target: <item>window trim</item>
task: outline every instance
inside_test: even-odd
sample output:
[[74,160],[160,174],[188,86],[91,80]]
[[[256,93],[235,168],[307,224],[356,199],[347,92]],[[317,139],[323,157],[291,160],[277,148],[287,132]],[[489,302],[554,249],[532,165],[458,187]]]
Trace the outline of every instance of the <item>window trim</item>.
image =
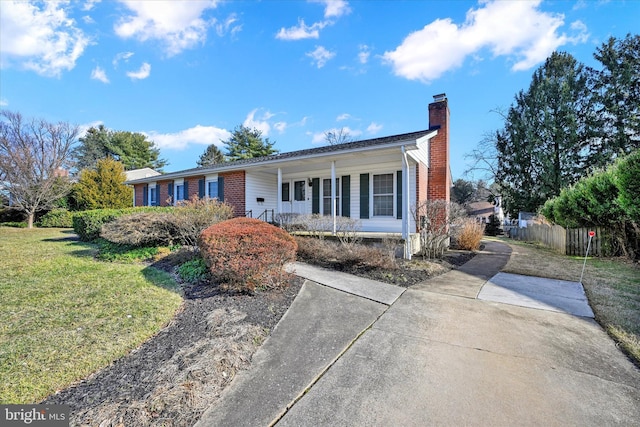
[[[383,173],[370,173],[370,195],[369,199],[370,207],[370,218],[383,219],[396,219],[397,217],[396,207],[397,193],[397,174],[393,172],[387,172]],[[392,195],[391,203],[392,207],[392,215],[375,215],[375,205],[374,201],[376,196],[387,196]],[[390,193],[374,194],[374,185],[375,177],[382,175],[391,175],[392,179],[392,192]]]
[[[329,187],[329,194],[325,196],[325,183],[327,180],[331,184],[331,177],[327,178],[322,178],[321,181],[322,188],[321,195],[322,202],[321,205],[322,215],[332,215],[332,204],[333,200],[331,196],[331,185]],[[336,216],[341,216],[341,192],[340,177],[335,177],[336,195]],[[325,199],[329,199],[329,212],[324,212],[325,204]]]

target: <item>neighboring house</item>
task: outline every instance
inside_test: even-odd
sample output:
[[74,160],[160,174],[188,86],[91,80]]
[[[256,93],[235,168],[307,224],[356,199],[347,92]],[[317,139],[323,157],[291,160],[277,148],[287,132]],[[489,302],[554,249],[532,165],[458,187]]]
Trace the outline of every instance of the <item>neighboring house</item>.
[[315,214],[350,217],[360,219],[362,232],[401,233],[407,243],[405,255],[410,257],[409,242],[418,229],[411,210],[419,201],[441,199],[448,200],[452,183],[449,164],[449,112],[446,94],[434,96],[434,102],[429,105],[429,129],[415,132],[347,143],[320,147],[174,172],[158,176],[131,179],[126,183],[135,187],[134,206],[169,205],[193,196],[217,198],[233,207],[236,216],[268,217],[265,213],[272,212],[277,219],[278,214]]
[[146,168],[137,169],[128,171],[125,171],[126,179],[127,182],[145,178],[153,177],[161,175],[161,173],[154,170],[150,168],[146,167]]
[[504,212],[501,205],[501,197],[497,196],[495,202],[496,203],[486,202],[477,202],[469,203],[468,208],[469,216],[474,218],[487,224],[490,222],[490,216],[493,215],[497,218],[500,224],[504,224],[505,217]]

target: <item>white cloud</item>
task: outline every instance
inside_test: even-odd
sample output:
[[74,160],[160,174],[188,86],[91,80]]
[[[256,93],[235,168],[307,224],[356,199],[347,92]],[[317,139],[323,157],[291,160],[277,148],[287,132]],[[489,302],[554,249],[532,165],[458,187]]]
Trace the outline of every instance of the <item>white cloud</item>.
[[515,71],[528,69],[543,61],[558,47],[566,44],[584,42],[588,36],[585,26],[572,28],[577,34],[572,37],[557,32],[564,24],[564,15],[539,11],[540,0],[520,2],[519,1],[480,1],[480,7],[468,10],[465,22],[460,25],[454,24],[450,18],[436,20],[419,30],[408,35],[402,43],[393,51],[385,52],[383,59],[392,66],[395,74],[408,79],[428,82],[437,78],[447,71],[460,67],[468,56],[472,55],[483,49],[489,49],[493,56],[506,56],[513,64],[511,69]]
[[137,80],[135,79],[140,80],[145,79],[149,77],[151,69],[151,64],[144,62],[138,71],[130,71],[125,74],[132,79]]
[[77,60],[83,53],[90,42],[89,38],[77,27],[75,21],[67,16],[64,6],[68,6],[68,1],[34,3],[20,2],[7,2],[3,1],[0,16],[0,48],[1,62],[3,67],[14,60],[25,68],[32,70],[41,75],[59,77],[63,71],[74,69]]
[[88,123],[79,125],[79,137],[84,137],[86,133],[89,129],[93,127],[96,128],[99,126],[104,124],[104,122],[102,121],[95,121]]
[[284,132],[288,126],[289,125],[285,122],[277,122],[272,126],[280,133],[284,133]]
[[5,107],[9,105],[9,103],[7,99],[5,98],[0,98],[0,107]]
[[371,124],[367,127],[366,131],[370,134],[376,134],[382,130],[383,126],[377,123],[373,122],[371,122]]
[[128,60],[135,54],[132,52],[121,52],[117,54],[116,54],[112,62],[114,68],[118,68],[117,67],[120,61],[128,62]]
[[347,113],[342,113],[344,114],[340,114],[336,119],[338,122],[350,119],[352,117],[351,115]]
[[243,124],[244,126],[252,129],[254,128],[260,130],[265,138],[270,133],[271,127],[268,120],[275,116],[270,111],[266,111],[259,116],[261,117],[255,117],[259,110],[257,108],[249,112]]
[[221,37],[229,33],[233,36],[242,30],[242,25],[236,25],[238,19],[236,14],[231,14],[227,19],[222,22],[217,23],[215,26],[217,35]]
[[371,53],[371,49],[369,46],[365,45],[360,45],[359,47],[358,60],[361,64],[366,64],[368,61]]
[[91,79],[99,80],[100,81],[104,83],[109,83],[109,80],[105,72],[106,71],[99,66],[95,66],[97,67],[93,69],[91,73]]
[[311,0],[312,3],[320,3],[325,5],[324,17],[327,18],[338,17],[349,14],[351,10],[347,1],[343,0]]
[[83,4],[82,10],[87,11],[92,10],[96,4],[100,3],[102,1],[100,0],[87,0],[84,5]]
[[142,132],[160,148],[177,149],[184,149],[191,145],[200,145],[207,146],[213,144],[220,147],[223,145],[223,141],[231,138],[231,133],[227,130],[211,126],[196,125],[194,127],[174,133],[158,133],[154,131],[148,132]]
[[329,60],[336,56],[336,53],[328,50],[322,46],[317,46],[315,50],[311,52],[306,53],[306,56],[311,57],[315,63],[318,69],[324,67]]
[[86,24],[95,24],[95,20],[90,16],[88,15],[86,15],[82,17],[83,22]]
[[168,56],[176,55],[182,51],[203,43],[206,39],[208,28],[213,24],[213,20],[207,21],[201,17],[205,11],[216,7],[217,1],[213,0],[203,1],[165,1],[149,0],[145,1],[125,0],[120,0],[133,14],[121,18],[114,28],[117,35],[123,38],[129,38],[133,37],[141,41],[154,40],[159,40],[166,45],[166,52]]
[[277,39],[284,40],[295,40],[308,39],[310,38],[315,39],[319,39],[319,30],[323,29],[328,23],[326,22],[321,22],[315,23],[310,26],[307,26],[302,19],[299,19],[298,25],[287,29],[283,28],[280,29],[276,36]]

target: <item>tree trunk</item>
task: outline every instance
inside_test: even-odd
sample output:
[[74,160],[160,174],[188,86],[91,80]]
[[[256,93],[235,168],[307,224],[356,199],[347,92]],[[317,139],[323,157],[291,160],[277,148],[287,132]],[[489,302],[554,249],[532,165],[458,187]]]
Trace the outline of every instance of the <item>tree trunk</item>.
[[33,212],[28,212],[28,227],[29,229],[33,228],[34,219],[35,213]]

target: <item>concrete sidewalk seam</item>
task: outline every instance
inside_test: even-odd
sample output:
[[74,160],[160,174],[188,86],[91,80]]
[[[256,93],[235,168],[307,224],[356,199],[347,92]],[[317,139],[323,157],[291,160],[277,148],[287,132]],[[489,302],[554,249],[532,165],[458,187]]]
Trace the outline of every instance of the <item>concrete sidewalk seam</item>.
[[[299,395],[295,397],[277,417],[273,421],[268,424],[268,427],[273,427],[290,411],[292,407],[304,397],[309,391],[342,357],[366,332],[371,330],[376,322],[384,315],[390,306],[386,306],[388,307],[374,320],[355,337],[309,384]],[[319,285],[336,290],[330,286],[319,284]],[[348,294],[348,292],[340,291]],[[367,298],[361,297],[361,298],[365,299]]]
[[[388,304],[359,294],[350,292],[346,290],[337,288],[328,284],[323,283],[314,281],[311,279],[306,278],[302,276],[297,276],[299,277],[311,281],[316,284],[320,286],[334,290],[338,292],[345,293],[345,294],[355,296],[364,300],[366,300],[384,305],[390,308],[392,304]],[[399,294],[401,297],[408,288],[401,288],[404,290]],[[367,328],[368,330],[371,325]],[[375,321],[371,324],[375,323]]]

